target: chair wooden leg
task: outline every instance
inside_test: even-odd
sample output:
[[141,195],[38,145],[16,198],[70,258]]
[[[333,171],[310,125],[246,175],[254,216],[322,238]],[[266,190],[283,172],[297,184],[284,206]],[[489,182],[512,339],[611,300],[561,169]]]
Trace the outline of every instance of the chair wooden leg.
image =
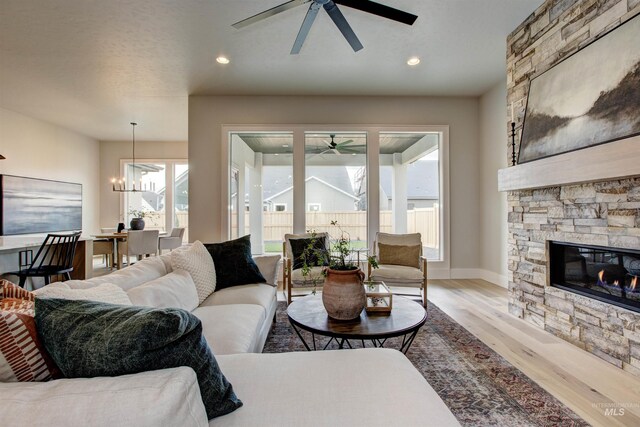
[[19,286],[22,288],[26,287],[25,286],[27,277],[25,276],[20,276],[19,279]]
[[426,280],[423,286],[423,305],[426,309],[427,305],[427,287]]
[[44,278],[45,286],[50,284],[50,277],[48,276],[44,276]]
[[71,277],[70,272],[67,272],[63,275],[65,275],[65,280],[71,280]]

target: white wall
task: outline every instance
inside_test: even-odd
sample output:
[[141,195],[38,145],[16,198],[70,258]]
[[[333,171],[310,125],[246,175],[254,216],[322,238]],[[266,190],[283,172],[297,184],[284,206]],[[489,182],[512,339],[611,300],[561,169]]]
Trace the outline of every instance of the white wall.
[[396,125],[450,125],[451,267],[459,269],[480,268],[479,160],[478,109],[478,98],[396,97],[355,97],[318,96],[314,97],[278,96],[191,96],[189,100],[190,218],[190,240],[220,241],[226,233],[221,230],[221,216],[226,207],[220,207],[222,178],[219,166],[221,162],[222,125],[245,124],[249,125],[272,124],[373,124]]
[[[120,159],[132,159],[132,141],[100,141],[99,145],[100,159],[100,205],[99,228],[111,228],[123,221],[120,209],[120,194],[112,191],[110,179],[120,174]],[[187,159],[188,155],[187,141],[178,142],[136,141],[136,158],[157,160],[166,159]]]
[[83,234],[89,235],[98,231],[100,205],[99,196],[99,144],[97,140],[68,130],[12,111],[0,108],[0,153],[7,158],[0,161],[0,173],[22,176],[79,183],[83,184]]
[[506,80],[495,86],[480,98],[479,116],[480,134],[480,225],[481,234],[480,245],[480,264],[485,279],[503,286],[507,287],[507,257],[508,253],[507,244],[507,200],[506,193],[499,193],[497,187],[497,170],[507,166],[506,153],[508,146],[507,123]]

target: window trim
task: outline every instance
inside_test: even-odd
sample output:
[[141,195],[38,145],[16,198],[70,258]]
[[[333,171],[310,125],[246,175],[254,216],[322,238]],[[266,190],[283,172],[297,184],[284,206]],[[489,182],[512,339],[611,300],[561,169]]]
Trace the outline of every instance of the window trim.
[[[313,131],[358,132],[367,133],[367,176],[369,181],[367,188],[368,206],[379,206],[379,191],[372,191],[379,188],[379,163],[380,133],[407,132],[436,132],[442,134],[441,147],[440,189],[441,201],[440,207],[441,261],[429,261],[432,277],[441,278],[449,277],[451,245],[450,230],[450,190],[449,125],[406,125],[362,124],[321,125],[315,124],[272,124],[262,125],[240,124],[222,124],[221,129],[221,182],[223,189],[220,202],[223,210],[220,224],[222,232],[229,238],[230,229],[229,178],[231,155],[231,134],[245,132],[276,132],[293,134],[293,184],[294,188],[293,201],[294,233],[304,233],[306,215],[305,202],[305,132]],[[367,209],[368,242],[371,247],[375,238],[375,230],[379,230],[380,218],[379,209]]]

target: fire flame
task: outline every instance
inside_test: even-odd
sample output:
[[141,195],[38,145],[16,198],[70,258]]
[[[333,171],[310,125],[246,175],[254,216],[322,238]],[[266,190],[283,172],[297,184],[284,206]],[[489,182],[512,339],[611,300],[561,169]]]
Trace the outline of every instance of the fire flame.
[[638,276],[634,276],[630,284],[630,288],[631,290],[635,290],[637,285],[638,280]]
[[617,280],[615,280],[613,284],[615,286],[619,286],[619,281]]
[[598,274],[598,276],[599,282],[605,283],[604,282],[603,278],[604,274],[604,270],[601,270]]

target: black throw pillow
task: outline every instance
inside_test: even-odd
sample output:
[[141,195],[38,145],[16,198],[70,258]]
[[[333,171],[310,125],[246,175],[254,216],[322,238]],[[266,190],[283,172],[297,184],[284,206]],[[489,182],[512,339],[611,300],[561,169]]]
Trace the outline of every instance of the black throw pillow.
[[250,235],[248,235],[237,239],[221,243],[210,243],[205,245],[213,260],[216,272],[216,291],[234,286],[257,283],[266,283],[266,281],[252,257],[251,248]]
[[[326,247],[326,239],[323,235],[322,237],[289,239],[291,247],[293,259],[293,268],[294,270],[302,268],[306,258],[307,265],[312,267],[317,266],[328,266],[328,253]],[[311,245],[311,250],[309,250],[305,254],[305,250]]]
[[72,378],[87,377],[116,376],[182,366],[191,367],[196,373],[201,394],[208,418],[212,419],[229,413],[243,405],[236,396],[231,385],[221,371],[202,333],[201,321],[186,310],[167,308],[159,309],[101,303],[91,301],[35,298],[35,319],[37,331],[47,350],[65,377]]

